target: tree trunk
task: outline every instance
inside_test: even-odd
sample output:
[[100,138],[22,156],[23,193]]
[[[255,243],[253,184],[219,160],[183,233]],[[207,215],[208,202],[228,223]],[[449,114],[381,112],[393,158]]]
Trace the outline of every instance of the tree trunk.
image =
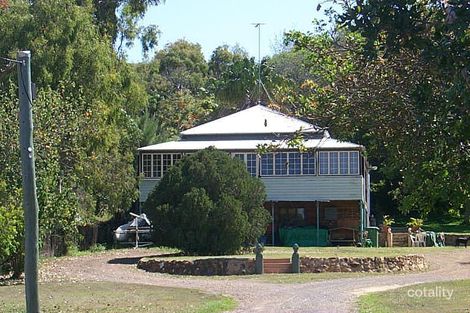
[[96,224],[92,226],[92,239],[91,246],[95,246],[97,244],[98,236],[98,224],[97,226]]
[[24,255],[21,253],[19,253],[12,257],[12,267],[13,273],[11,278],[14,279],[19,279],[24,271]]

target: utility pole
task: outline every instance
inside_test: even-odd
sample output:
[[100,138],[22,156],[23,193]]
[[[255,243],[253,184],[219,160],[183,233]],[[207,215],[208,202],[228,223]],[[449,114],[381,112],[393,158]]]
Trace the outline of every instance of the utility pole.
[[31,55],[30,51],[20,51],[17,53],[18,69],[19,103],[20,107],[19,121],[20,125],[20,143],[22,170],[23,202],[24,208],[25,230],[25,287],[26,305],[27,313],[39,313],[38,280],[38,205],[36,191],[33,137],[32,106],[31,69],[30,67]]

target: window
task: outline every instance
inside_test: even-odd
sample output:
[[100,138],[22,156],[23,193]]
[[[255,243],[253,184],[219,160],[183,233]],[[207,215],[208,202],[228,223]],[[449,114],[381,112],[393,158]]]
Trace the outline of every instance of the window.
[[340,152],[339,154],[340,162],[339,160],[340,170],[340,174],[348,174],[349,172],[348,154],[350,154],[347,152]]
[[161,177],[161,171],[162,155],[160,154],[155,154],[153,155],[152,170],[152,177]]
[[349,160],[350,174],[359,174],[359,154],[356,150],[356,152],[350,152],[349,154],[350,159]]
[[297,175],[301,174],[301,154],[296,152],[292,152],[290,153],[289,154],[289,160],[288,165],[289,175]]
[[271,153],[267,154],[263,154],[261,158],[261,175],[273,175],[273,154]]
[[154,153],[150,154],[142,154],[142,172],[145,178],[160,178],[167,172],[170,167],[178,162],[182,157],[182,155],[178,153],[174,154],[161,154]]
[[143,154],[142,157],[142,171],[145,177],[147,178],[152,177],[152,169],[151,171],[152,165],[152,155],[150,154]]
[[319,162],[320,174],[322,174],[324,175],[329,173],[328,156],[328,152],[320,152],[319,155]]
[[287,175],[288,162],[287,161],[287,153],[276,153],[275,156],[275,175]]
[[245,154],[234,154],[234,158],[238,159],[244,162],[245,162]]
[[329,152],[319,152],[319,159],[320,175],[355,175],[359,174],[359,151],[343,151],[339,152],[335,151]]
[[170,154],[163,154],[162,157],[162,176],[166,174],[168,170],[171,166],[172,159],[172,155]]
[[315,158],[313,153],[303,153],[302,156],[302,174],[307,175],[311,175],[315,174]]
[[329,155],[329,163],[330,161],[329,168],[329,173],[332,174],[338,174],[338,152],[330,152]]
[[246,157],[246,163],[248,172],[252,175],[250,176],[257,176],[257,155],[255,154],[247,154]]

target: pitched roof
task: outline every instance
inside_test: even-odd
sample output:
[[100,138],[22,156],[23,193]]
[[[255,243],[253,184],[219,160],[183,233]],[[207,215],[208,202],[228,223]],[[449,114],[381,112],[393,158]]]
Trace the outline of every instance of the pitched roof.
[[186,130],[180,133],[184,136],[190,135],[237,134],[261,134],[284,133],[293,133],[301,129],[305,132],[316,132],[321,129],[314,125],[286,115],[280,112],[268,108],[261,105],[257,105],[252,107],[221,118]]
[[[198,140],[194,141],[190,140],[185,140],[183,141],[172,141],[148,146],[140,148],[139,151],[195,151],[204,149],[212,146],[220,150],[233,151],[256,151],[259,145],[273,145],[278,146],[279,149],[288,149],[288,143],[284,140],[207,140],[209,141]],[[303,144],[306,148],[329,149],[347,149],[362,150],[364,146],[352,143],[339,141],[325,136],[323,139],[308,139],[303,142]]]

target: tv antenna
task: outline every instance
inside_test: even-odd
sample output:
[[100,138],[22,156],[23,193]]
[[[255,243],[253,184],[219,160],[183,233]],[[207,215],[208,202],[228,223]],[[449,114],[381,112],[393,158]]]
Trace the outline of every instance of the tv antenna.
[[261,51],[260,53],[261,47],[261,26],[266,24],[261,22],[252,23],[252,26],[253,24],[255,28],[258,28],[258,104],[262,103],[261,102],[261,89],[262,85],[261,76]]

